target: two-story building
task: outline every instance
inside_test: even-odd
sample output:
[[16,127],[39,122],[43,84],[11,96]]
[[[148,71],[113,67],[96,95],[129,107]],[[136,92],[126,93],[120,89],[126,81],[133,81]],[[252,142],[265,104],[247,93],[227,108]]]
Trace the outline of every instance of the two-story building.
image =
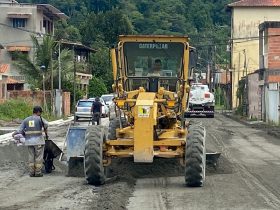
[[266,21],[280,21],[280,1],[270,0],[241,0],[228,5],[231,11],[232,16],[231,21],[231,37],[232,41],[231,52],[231,59],[232,81],[232,107],[236,108],[238,105],[237,95],[238,83],[240,79],[248,74],[253,72],[259,68],[259,25]]
[[18,70],[12,65],[14,59],[12,51],[20,51],[21,53],[28,54],[32,59],[34,50],[31,39],[31,35],[35,35],[39,39],[46,34],[54,35],[54,22],[57,20],[69,18],[65,14],[53,6],[48,4],[27,4],[19,3],[13,0],[0,0],[0,44],[4,47],[1,51],[0,64],[0,80],[5,83],[7,90],[22,90],[28,88],[24,76],[20,74]]
[[279,124],[280,120],[280,59],[280,21],[267,21],[259,25],[260,48],[259,52],[260,60],[259,79],[263,81],[263,90],[262,88],[263,101],[262,106],[265,111],[263,118],[267,121]]

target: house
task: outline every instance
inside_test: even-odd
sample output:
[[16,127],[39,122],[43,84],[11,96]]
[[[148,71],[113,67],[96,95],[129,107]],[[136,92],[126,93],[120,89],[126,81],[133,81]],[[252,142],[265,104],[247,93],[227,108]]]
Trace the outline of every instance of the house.
[[263,94],[264,102],[263,106],[265,110],[265,116],[266,121],[271,122],[278,124],[280,121],[280,94],[279,90],[280,80],[280,21],[265,21],[264,23],[260,24],[259,28],[260,46],[259,52],[260,58],[260,78],[262,78],[264,84],[262,94]]
[[13,0],[0,0],[0,43],[3,47],[0,59],[0,81],[6,85],[7,90],[21,90],[28,89],[28,84],[26,84],[24,76],[20,74],[18,70],[12,65],[12,62],[15,58],[12,52],[17,51],[28,55],[32,58],[34,52],[30,35],[34,35],[39,38],[44,36],[45,34],[54,35],[54,22],[57,20],[69,18],[65,14],[50,4],[29,4],[19,3]]
[[270,0],[241,0],[228,5],[231,12],[231,37],[232,41],[231,46],[231,59],[232,81],[232,107],[237,108],[239,104],[237,97],[238,83],[240,79],[248,74],[253,72],[259,68],[259,25],[265,21],[280,21],[280,1]]
[[77,91],[78,89],[82,91],[84,93],[84,97],[87,97],[88,93],[89,82],[92,78],[92,69],[90,65],[90,57],[91,53],[95,53],[97,50],[94,49],[84,45],[80,43],[71,42],[63,40],[62,40],[58,43],[61,44],[61,48],[64,48],[69,50],[73,50],[74,58],[75,66],[74,64],[74,69],[73,73],[75,74],[76,78],[75,83],[76,81],[76,87]]

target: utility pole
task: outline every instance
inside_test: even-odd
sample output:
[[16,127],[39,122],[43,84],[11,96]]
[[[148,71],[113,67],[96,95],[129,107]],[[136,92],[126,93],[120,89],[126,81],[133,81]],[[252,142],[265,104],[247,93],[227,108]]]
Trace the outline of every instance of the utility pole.
[[214,67],[213,70],[214,70],[213,73],[213,85],[212,83],[213,87],[211,87],[215,89],[215,81],[216,77],[215,79],[216,73],[216,44],[214,47],[213,62]]
[[51,47],[50,56],[50,61],[51,77],[51,111],[53,115],[55,114],[54,101],[54,94],[53,79],[53,50]]
[[58,66],[59,70],[58,74],[59,78],[58,81],[59,79],[58,91],[56,91],[56,108],[57,114],[60,118],[62,115],[62,98],[61,81],[61,41],[59,41],[58,46],[59,49],[57,50],[59,51],[58,54]]
[[59,71],[59,88],[58,88],[61,92],[61,43],[59,40],[59,53],[58,57]]
[[212,93],[212,75],[213,61],[212,51],[212,47],[209,47],[208,50],[208,55],[210,55],[208,60],[210,61],[209,64],[209,88]]
[[243,75],[244,77],[244,72],[246,77],[247,75],[247,58],[246,49],[243,50],[244,58],[244,68]]
[[75,45],[73,45],[73,54],[74,68],[74,72],[73,87],[73,104],[76,105],[76,62],[75,49]]
[[42,71],[43,83],[43,102],[44,112],[45,110],[48,114],[47,104],[46,101],[45,86],[45,72],[46,68],[43,64],[41,67],[40,65],[40,70]]

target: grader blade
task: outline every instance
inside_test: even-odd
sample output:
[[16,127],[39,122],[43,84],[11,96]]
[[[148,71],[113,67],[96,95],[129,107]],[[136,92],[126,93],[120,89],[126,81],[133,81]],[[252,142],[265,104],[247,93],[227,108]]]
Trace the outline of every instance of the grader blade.
[[83,164],[84,160],[85,138],[85,133],[87,128],[83,127],[73,126],[74,127],[70,127],[66,138],[67,142],[67,152],[68,172],[68,176],[76,176],[81,177],[79,176],[84,176]]
[[218,160],[221,154],[220,152],[213,152],[211,153],[206,153],[206,164],[214,167],[215,169],[218,163]]

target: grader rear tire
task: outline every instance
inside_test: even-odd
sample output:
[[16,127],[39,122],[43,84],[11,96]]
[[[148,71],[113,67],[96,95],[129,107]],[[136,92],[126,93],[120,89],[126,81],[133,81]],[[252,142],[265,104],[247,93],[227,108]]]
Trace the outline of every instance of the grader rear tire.
[[189,133],[187,139],[187,144],[185,154],[185,181],[187,186],[194,187],[200,187],[204,185],[205,179],[206,154],[205,143],[205,130],[203,127],[199,126],[195,126],[191,125],[189,131]]
[[105,129],[101,126],[97,126],[93,125],[93,126],[88,127],[87,132],[86,130],[85,140],[84,165],[84,170],[86,179],[88,183],[88,184],[97,185],[101,185],[105,183],[105,177],[106,179],[103,163],[103,143],[106,138],[104,130]]

